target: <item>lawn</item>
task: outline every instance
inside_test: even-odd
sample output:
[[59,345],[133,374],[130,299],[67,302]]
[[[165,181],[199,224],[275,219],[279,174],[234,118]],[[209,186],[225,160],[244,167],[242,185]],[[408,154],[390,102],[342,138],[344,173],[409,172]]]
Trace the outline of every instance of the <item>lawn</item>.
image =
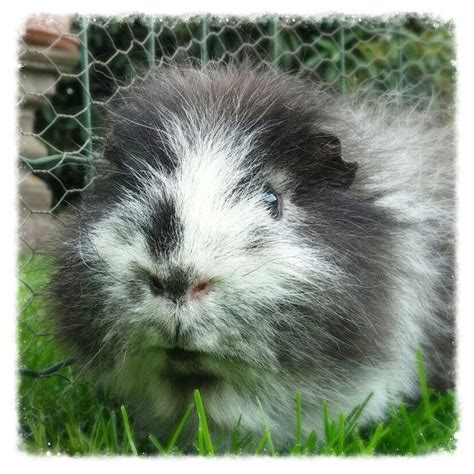
[[[22,255],[19,264],[19,313],[18,342],[20,367],[34,370],[38,376],[19,375],[19,395],[18,416],[23,449],[32,453],[60,453],[72,455],[126,454],[133,455],[180,454],[180,432],[189,418],[198,416],[199,422],[193,454],[210,455],[223,452],[218,447],[223,440],[210,439],[205,411],[205,403],[197,390],[194,394],[194,402],[185,412],[181,421],[165,443],[159,441],[151,435],[138,443],[133,428],[133,418],[119,401],[111,399],[93,387],[78,370],[69,365],[49,375],[39,372],[67,359],[67,355],[60,350],[53,341],[51,327],[45,318],[45,309],[42,304],[41,292],[49,276],[48,262],[44,257]],[[435,392],[426,386],[422,356],[418,354],[420,382],[423,396],[416,406],[409,407],[403,404],[392,412],[385,423],[363,430],[357,429],[356,422],[364,406],[347,415],[342,414],[336,419],[330,419],[325,404],[321,408],[325,417],[325,436],[318,437],[315,432],[304,438],[300,431],[301,420],[305,415],[301,408],[300,394],[295,393],[296,422],[293,445],[283,452],[275,452],[270,432],[266,429],[256,440],[245,433],[240,433],[238,427],[229,435],[227,454],[310,455],[424,454],[442,450],[455,450],[455,436],[458,426],[454,394],[450,392],[441,394]]]

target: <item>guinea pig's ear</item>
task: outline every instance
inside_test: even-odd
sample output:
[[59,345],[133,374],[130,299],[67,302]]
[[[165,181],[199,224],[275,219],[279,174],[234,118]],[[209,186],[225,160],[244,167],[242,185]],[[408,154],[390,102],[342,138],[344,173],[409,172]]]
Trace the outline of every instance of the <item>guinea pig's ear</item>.
[[344,189],[348,189],[354,180],[356,172],[358,166],[356,162],[348,163],[342,159],[342,148],[340,140],[335,136],[327,134],[318,134],[316,137],[318,153],[318,162],[319,166],[318,173],[330,186],[340,187]]

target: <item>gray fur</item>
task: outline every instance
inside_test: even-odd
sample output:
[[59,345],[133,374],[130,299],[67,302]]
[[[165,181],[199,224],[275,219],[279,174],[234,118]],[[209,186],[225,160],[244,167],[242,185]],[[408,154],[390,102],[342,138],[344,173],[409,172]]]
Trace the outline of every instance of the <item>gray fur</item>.
[[[454,142],[452,128],[427,112],[397,109],[385,101],[371,108],[362,101],[334,96],[298,78],[259,69],[210,66],[201,70],[173,67],[157,72],[112,110],[101,154],[104,166],[91,190],[85,196],[78,215],[71,221],[54,256],[58,269],[51,286],[52,306],[60,337],[98,381],[137,408],[154,433],[169,436],[197,386],[201,390],[214,434],[230,431],[242,414],[242,430],[261,432],[263,423],[257,398],[263,407],[275,442],[282,446],[293,436],[295,423],[294,395],[302,393],[305,432],[322,429],[322,402],[327,399],[332,413],[349,412],[373,392],[361,423],[383,419],[392,404],[419,396],[415,355],[417,347],[424,351],[430,384],[444,389],[453,385],[453,296]],[[274,220],[260,197],[269,186],[281,197],[282,217]],[[198,300],[190,300],[185,289],[203,280],[213,283],[210,292]],[[184,363],[171,359],[166,350],[177,347],[201,353]],[[164,289],[150,291],[150,274]]]

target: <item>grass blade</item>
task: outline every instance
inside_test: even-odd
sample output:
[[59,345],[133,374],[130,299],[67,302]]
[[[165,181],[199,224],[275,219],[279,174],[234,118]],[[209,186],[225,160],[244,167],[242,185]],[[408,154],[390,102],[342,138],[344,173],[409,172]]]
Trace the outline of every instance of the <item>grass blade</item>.
[[112,436],[114,451],[114,453],[119,454],[120,452],[118,436],[117,423],[117,419],[115,411],[111,411],[111,424]]
[[431,419],[433,415],[432,410],[430,403],[430,398],[429,391],[427,385],[427,379],[426,375],[424,359],[421,350],[418,349],[416,352],[416,357],[418,373],[420,389],[422,395],[422,399],[425,410],[428,415]]
[[125,434],[129,444],[131,450],[134,455],[138,456],[138,452],[134,441],[133,438],[131,430],[127,413],[124,405],[121,405],[121,413],[124,425]]
[[192,402],[186,410],[178,426],[172,436],[166,448],[166,453],[171,453],[175,447],[176,443],[180,436],[184,428],[188,422],[194,408],[194,404]]
[[266,429],[264,433],[262,436],[255,452],[255,454],[259,455],[263,454],[265,446],[266,446],[268,437],[268,432]]
[[328,447],[331,443],[332,445],[333,437],[333,429],[332,424],[330,420],[329,413],[329,409],[328,404],[326,400],[324,400],[322,405],[323,415],[323,420],[325,436]]
[[203,437],[202,428],[200,425],[197,432],[197,446],[198,454],[204,456],[206,455],[206,451],[204,445]]
[[292,454],[301,454],[302,442],[302,412],[301,393],[297,392],[295,397],[296,409],[296,428],[295,445],[292,450]]
[[204,446],[209,454],[214,455],[215,453],[214,447],[211,438],[208,425],[207,418],[203,402],[200,393],[197,388],[194,392],[194,402],[198,415],[202,439]]
[[239,416],[238,422],[237,423],[234,429],[232,430],[230,444],[230,452],[234,454],[237,454],[239,446],[239,441],[240,427],[242,416]]
[[346,419],[343,413],[344,412],[340,412],[339,417],[339,423],[337,437],[337,444],[336,453],[340,455],[341,454],[343,453],[344,449],[344,443],[346,436],[345,429],[346,423]]
[[304,447],[303,452],[308,455],[314,453],[315,448],[317,441],[317,435],[315,431],[312,431],[308,437]]
[[265,412],[264,413],[263,407],[260,401],[257,396],[257,401],[261,411],[263,423],[264,423],[266,436],[266,440],[270,454],[273,456],[276,455],[276,454],[271,436],[271,435]]
[[71,424],[68,421],[65,425],[65,429],[72,452],[75,453],[80,452],[80,446],[79,442],[78,442]]
[[152,444],[153,444],[160,454],[168,454],[167,450],[162,446],[154,435],[150,434],[148,437],[148,438]]
[[103,417],[103,407],[100,407],[99,411],[94,422],[90,436],[90,442],[89,451],[92,455],[93,454],[97,448],[98,440],[99,442],[99,436],[104,433],[100,430]]
[[405,405],[403,402],[400,407],[400,412],[405,423],[405,425],[410,436],[411,445],[412,445],[411,453],[416,453],[417,445],[416,437],[415,436],[410,418]]
[[346,419],[346,424],[348,425],[346,431],[346,437],[350,436],[356,425],[365,408],[372,397],[374,393],[370,393],[363,403],[359,405],[350,413]]
[[268,437],[268,448],[271,455],[274,456],[276,455],[276,452],[273,443],[270,431],[268,430],[267,429]]
[[376,429],[372,437],[369,442],[369,443],[364,450],[364,454],[369,455],[373,454],[378,444],[383,437],[389,432],[388,428],[384,429],[383,425],[379,424]]

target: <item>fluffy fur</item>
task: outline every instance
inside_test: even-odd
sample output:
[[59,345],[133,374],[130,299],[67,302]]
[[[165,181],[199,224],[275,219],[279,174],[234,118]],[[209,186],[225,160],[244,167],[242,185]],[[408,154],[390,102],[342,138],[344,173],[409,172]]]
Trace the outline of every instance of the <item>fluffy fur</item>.
[[[240,415],[242,431],[262,432],[261,403],[274,441],[281,446],[291,439],[295,424],[294,392],[302,392],[305,432],[322,427],[322,402],[327,399],[332,413],[349,412],[372,392],[373,396],[361,422],[383,419],[390,405],[418,395],[415,349],[424,351],[430,384],[443,389],[453,385],[453,137],[451,127],[422,112],[395,109],[386,103],[374,108],[335,97],[296,77],[245,67],[200,68],[168,68],[154,74],[111,111],[97,178],[62,236],[54,255],[58,269],[50,288],[59,336],[100,383],[135,406],[155,434],[167,437],[192,399],[193,388],[200,388],[215,435],[233,429]],[[274,219],[262,197],[269,187],[280,197],[281,219]],[[201,298],[191,298],[186,290],[199,281],[210,282],[210,291]],[[186,362],[174,360],[165,349],[178,348],[199,352]],[[157,296],[149,285],[153,276],[167,291]]]

